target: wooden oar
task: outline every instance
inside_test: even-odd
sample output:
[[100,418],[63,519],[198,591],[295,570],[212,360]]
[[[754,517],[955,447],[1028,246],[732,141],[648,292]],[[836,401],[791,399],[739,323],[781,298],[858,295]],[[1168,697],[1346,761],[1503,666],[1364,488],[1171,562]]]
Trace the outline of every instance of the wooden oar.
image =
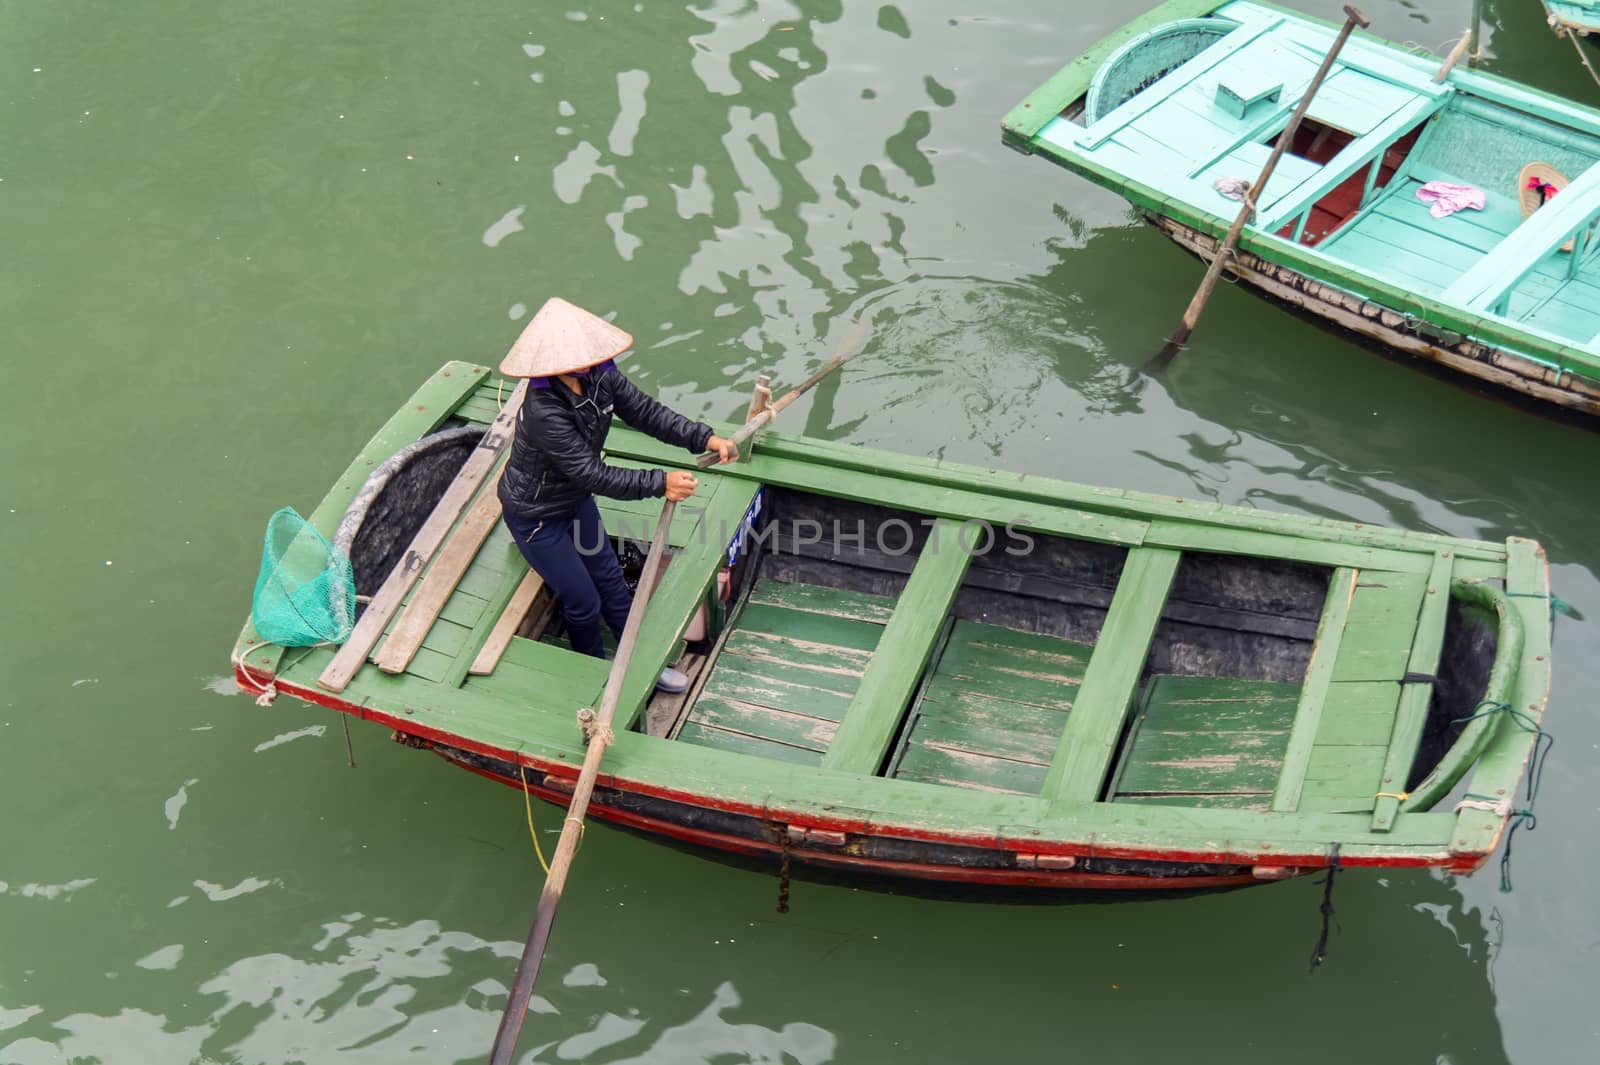
[[535,920],[517,970],[510,998],[499,1026],[490,1055],[491,1065],[504,1065],[511,1061],[571,864],[581,839],[583,824],[605,750],[613,739],[610,728],[650,595],[662,566],[668,533],[677,503],[668,499],[663,506],[601,700],[585,758],[538,904]]
[[[859,319],[854,321],[836,349],[834,357],[819,371],[752,417],[728,439],[735,448],[741,447],[754,434],[769,423],[784,409],[859,352],[870,330],[867,323]],[[697,465],[702,468],[709,467],[718,461],[720,456],[713,451],[697,457]]]
[[1156,372],[1164,368],[1186,344],[1226,265],[1232,256],[1244,228],[1257,208],[1255,197],[1258,190],[1264,190],[1282,156],[1291,144],[1315,94],[1330,71],[1344,45],[1355,28],[1366,28],[1371,23],[1356,7],[1345,5],[1347,19],[1302,97],[1256,180],[1246,188],[1242,207],[1210,264],[1202,282],[1187,307],[1180,325],[1166,345],[1145,368],[1149,372]]
[[[511,993],[491,1050],[490,1065],[506,1065],[511,1061],[566,881],[581,838],[584,819],[605,750],[613,740],[611,726],[649,598],[662,567],[667,537],[677,503],[668,499],[663,506],[602,697],[584,761],[537,908],[536,917],[518,966]],[[839,367],[858,351],[867,330],[860,321],[853,323],[835,356],[823,369],[749,420],[731,439],[740,445],[784,408]],[[702,468],[716,461],[719,456],[710,452],[696,460]]]

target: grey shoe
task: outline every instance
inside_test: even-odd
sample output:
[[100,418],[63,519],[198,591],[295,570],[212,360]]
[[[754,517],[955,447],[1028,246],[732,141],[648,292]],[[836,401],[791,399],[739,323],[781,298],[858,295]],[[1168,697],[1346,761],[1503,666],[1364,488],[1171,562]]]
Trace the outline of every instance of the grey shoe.
[[677,693],[685,691],[689,684],[689,678],[682,672],[668,666],[661,671],[656,686],[658,690],[670,693]]

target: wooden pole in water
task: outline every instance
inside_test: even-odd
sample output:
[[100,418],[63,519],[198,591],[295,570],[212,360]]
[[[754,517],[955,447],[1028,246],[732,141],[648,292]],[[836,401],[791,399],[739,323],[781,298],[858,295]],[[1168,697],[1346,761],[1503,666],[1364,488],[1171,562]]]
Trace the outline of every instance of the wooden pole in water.
[[1457,65],[1472,43],[1472,32],[1470,29],[1456,44],[1449,53],[1431,80],[1436,84],[1443,83],[1453,68]]
[[1355,7],[1347,5],[1343,8],[1347,18],[1328,53],[1307,88],[1256,180],[1246,188],[1242,207],[1209,265],[1203,280],[1187,307],[1180,325],[1168,342],[1146,368],[1153,372],[1166,366],[1186,344],[1227,263],[1232,256],[1244,228],[1256,209],[1255,197],[1257,190],[1264,190],[1281,158],[1292,142],[1315,94],[1330,71],[1344,45],[1355,28],[1370,26],[1369,20]]
[[[604,751],[613,740],[611,726],[649,598],[662,568],[667,538],[676,503],[668,499],[663,506],[591,731],[586,756],[565,817],[562,831],[537,907],[535,921],[520,959],[511,993],[491,1050],[490,1065],[507,1065],[512,1059],[564,887],[582,835],[583,820],[593,793]],[[860,321],[854,322],[833,358],[824,368],[778,400],[766,405],[731,438],[737,447],[784,408],[854,356],[867,331]],[[710,452],[697,460],[701,468],[713,464],[720,456]],[[755,396],[770,395],[761,384]]]
[[490,1065],[507,1065],[511,1060],[565,884],[582,835],[583,819],[590,801],[605,750],[613,739],[610,728],[650,595],[662,566],[667,539],[676,503],[668,499],[663,507],[599,706],[585,758],[538,905],[535,920],[517,969],[511,994],[491,1049]]
[[1472,0],[1471,24],[1469,32],[1468,62],[1470,67],[1474,68],[1478,65],[1481,39],[1481,26],[1483,15],[1483,0]]

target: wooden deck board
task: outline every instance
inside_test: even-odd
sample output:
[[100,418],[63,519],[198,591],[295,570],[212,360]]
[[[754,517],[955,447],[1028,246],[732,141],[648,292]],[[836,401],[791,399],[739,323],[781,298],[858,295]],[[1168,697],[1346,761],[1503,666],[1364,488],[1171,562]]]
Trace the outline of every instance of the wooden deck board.
[[680,732],[678,741],[767,759],[813,766],[819,764],[822,756],[816,751],[790,745],[772,740],[689,721]]
[[723,652],[755,659],[774,660],[821,671],[827,671],[859,679],[871,657],[871,651],[852,647],[841,647],[775,633],[755,631],[741,627],[729,636]]
[[1049,737],[1052,744],[1059,738],[1067,720],[1067,711],[1016,703],[990,694],[947,689],[936,690],[931,684],[919,706],[918,713],[921,718],[960,720],[982,727],[1005,727],[1014,731]]
[[[910,740],[913,745],[930,746],[1029,763],[1044,768],[1053,752],[1058,734],[1043,734],[1016,729],[1005,725],[981,724],[966,720],[920,715],[910,734]],[[1061,725],[1065,725],[1066,715],[1057,715]]]
[[759,662],[725,655],[718,659],[705,686],[705,694],[788,712],[799,713],[836,722],[842,719],[854,693],[854,683],[850,691],[842,692],[819,686],[814,681],[828,675],[774,662]]
[[689,719],[691,723],[744,734],[822,753],[827,750],[837,729],[837,719],[812,716],[779,708],[741,701],[708,690],[698,698]]
[[[1070,705],[1092,646],[963,619],[954,622],[905,728],[903,748],[891,774],[899,778],[932,780],[958,787],[1033,791],[1034,774],[1017,777],[1013,771],[992,765],[993,758],[1022,762],[1038,767],[1040,781],[1068,720]],[[1017,665],[1027,666],[1025,674],[1019,675]]]
[[915,780],[962,788],[1032,795],[1037,794],[1046,774],[1045,766],[1007,759],[924,745],[917,745],[906,750],[896,774],[897,779]]
[[835,646],[858,651],[873,652],[878,644],[884,626],[875,623],[758,603],[747,603],[740,616],[740,626],[742,630],[809,643]]
[[1268,803],[1281,766],[1298,702],[1298,684],[1254,680],[1162,675],[1151,680],[1139,718],[1126,743],[1112,791],[1115,802],[1127,796],[1241,794],[1260,797],[1261,804]]
[[762,580],[751,591],[748,602],[842,617],[881,625],[887,623],[894,610],[895,598],[794,581]]

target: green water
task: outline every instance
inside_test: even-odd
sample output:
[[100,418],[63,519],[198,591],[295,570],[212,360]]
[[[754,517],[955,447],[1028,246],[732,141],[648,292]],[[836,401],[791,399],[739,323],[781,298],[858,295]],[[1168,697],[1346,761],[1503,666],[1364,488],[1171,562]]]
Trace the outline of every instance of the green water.
[[[1036,0],[902,3],[509,3],[0,0],[0,325],[6,338],[0,542],[9,565],[0,621],[0,1062],[435,1063],[484,1057],[540,883],[517,796],[357,727],[352,772],[333,715],[286,699],[265,710],[232,691],[226,652],[246,612],[265,518],[281,504],[308,509],[379,422],[444,358],[497,359],[541,300],[556,293],[616,318],[639,338],[631,372],[690,415],[734,417],[758,370],[794,382],[826,356],[852,310],[877,308],[867,353],[786,421],[820,436],[1121,486],[1487,538],[1529,534],[1548,546],[1557,593],[1600,619],[1600,435],[1513,410],[1358,350],[1229,287],[1219,292],[1190,350],[1162,380],[1140,374],[1197,281],[1199,269],[1105,192],[999,146],[998,117],[1133,8]],[[1600,972],[1594,828],[1600,807],[1595,622],[1564,619],[1557,634],[1551,758],[1536,831],[1517,837],[1515,893],[1499,894],[1493,867],[1470,879],[1355,873],[1341,879],[1331,963],[1308,979],[1320,888],[1307,881],[1179,902],[1054,906],[938,901],[797,883],[790,915],[774,913],[776,881],[599,826],[589,828],[522,1046],[534,1062],[1199,1062],[1560,1063],[1593,1060]],[[1531,0],[1492,4],[1491,68],[1592,104],[1600,95]],[[1438,50],[1466,24],[1466,2],[1372,0],[1374,30]]]

